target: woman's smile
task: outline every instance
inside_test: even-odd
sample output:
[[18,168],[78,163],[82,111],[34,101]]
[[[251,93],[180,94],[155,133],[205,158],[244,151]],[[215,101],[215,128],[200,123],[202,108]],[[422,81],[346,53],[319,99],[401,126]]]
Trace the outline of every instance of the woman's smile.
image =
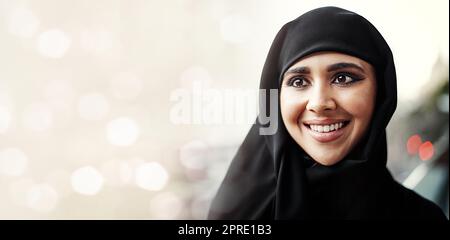
[[321,143],[326,143],[331,142],[337,140],[344,135],[344,133],[347,129],[348,124],[349,125],[350,121],[344,120],[339,120],[327,119],[325,120],[320,120],[306,121],[301,123],[302,131],[308,132],[313,139]]

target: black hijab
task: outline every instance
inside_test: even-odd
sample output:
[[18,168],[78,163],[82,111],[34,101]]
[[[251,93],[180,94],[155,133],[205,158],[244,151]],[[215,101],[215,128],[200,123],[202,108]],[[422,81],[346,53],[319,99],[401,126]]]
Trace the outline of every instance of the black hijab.
[[[392,53],[388,45],[382,36],[372,24],[360,15],[337,7],[323,7],[308,12],[283,26],[274,39],[266,60],[261,77],[260,90],[277,89],[279,93],[283,74],[293,64],[301,58],[316,52],[327,51],[339,52],[354,56],[369,62],[376,69],[377,89],[376,104],[371,122],[365,136],[343,160],[332,166],[323,166],[315,163],[291,137],[284,126],[280,111],[278,111],[278,131],[272,135],[260,135],[260,129],[266,127],[257,120],[251,129],[235,156],[212,204],[208,215],[208,219],[353,219],[408,218],[445,218],[439,208],[430,202],[395,182],[386,168],[387,148],[385,129],[396,108],[397,100],[396,76]],[[269,112],[270,98],[268,93],[265,101],[260,101],[260,113]]]

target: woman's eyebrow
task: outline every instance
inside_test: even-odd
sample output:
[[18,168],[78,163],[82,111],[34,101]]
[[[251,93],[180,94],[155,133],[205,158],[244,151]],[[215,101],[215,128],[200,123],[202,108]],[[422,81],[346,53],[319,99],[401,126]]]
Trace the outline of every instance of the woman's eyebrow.
[[364,73],[365,72],[363,68],[362,67],[357,65],[357,64],[345,62],[341,62],[339,63],[333,64],[327,67],[327,71],[329,72],[338,70],[346,68],[354,68]]
[[295,67],[290,69],[286,71],[284,75],[295,73],[296,74],[300,73],[304,74],[308,74],[310,71],[308,67],[302,66],[300,67]]

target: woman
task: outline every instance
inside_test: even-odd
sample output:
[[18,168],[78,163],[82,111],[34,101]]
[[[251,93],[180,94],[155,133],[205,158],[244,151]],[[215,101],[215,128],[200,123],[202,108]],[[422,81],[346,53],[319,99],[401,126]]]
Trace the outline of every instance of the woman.
[[[371,23],[355,13],[337,7],[325,7],[310,11],[283,26],[277,35],[270,49],[262,74],[260,90],[278,89],[279,94],[278,129],[274,135],[260,135],[259,130],[264,126],[257,121],[239,149],[211,206],[208,219],[447,219],[441,210],[434,204],[396,182],[386,168],[387,152],[385,129],[396,107],[396,76],[392,54],[389,47],[381,35]],[[260,103],[260,112],[265,112],[270,104],[270,96]]]

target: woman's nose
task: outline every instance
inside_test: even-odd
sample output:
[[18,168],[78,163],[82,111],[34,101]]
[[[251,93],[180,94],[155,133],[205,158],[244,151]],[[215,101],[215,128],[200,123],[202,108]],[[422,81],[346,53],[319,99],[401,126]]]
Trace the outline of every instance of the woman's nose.
[[325,88],[321,87],[316,87],[318,88],[314,89],[309,98],[306,107],[307,110],[314,112],[318,114],[324,112],[324,111],[335,110],[337,106],[332,94],[330,90],[330,89]]

